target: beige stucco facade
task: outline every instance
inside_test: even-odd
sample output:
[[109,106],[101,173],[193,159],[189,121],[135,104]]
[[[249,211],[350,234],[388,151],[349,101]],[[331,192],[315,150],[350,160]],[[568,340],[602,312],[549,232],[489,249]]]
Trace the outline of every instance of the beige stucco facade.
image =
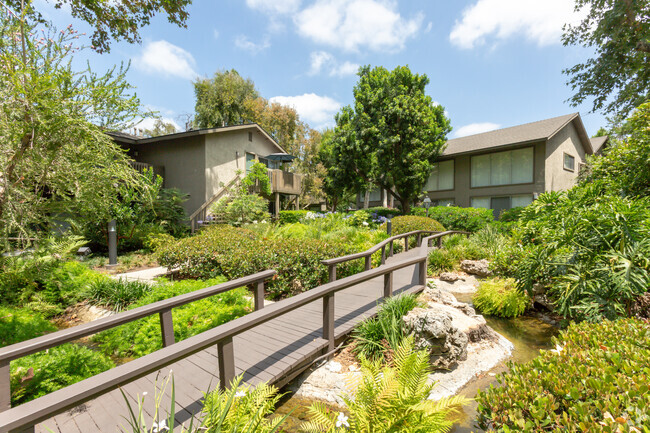
[[[584,163],[587,155],[585,149],[581,143],[577,131],[573,122],[572,122],[548,140],[546,147],[546,172],[545,191],[551,191],[566,190],[572,187],[576,183],[579,172],[579,164]],[[573,172],[564,168],[564,153],[571,155],[575,158],[575,166]]]

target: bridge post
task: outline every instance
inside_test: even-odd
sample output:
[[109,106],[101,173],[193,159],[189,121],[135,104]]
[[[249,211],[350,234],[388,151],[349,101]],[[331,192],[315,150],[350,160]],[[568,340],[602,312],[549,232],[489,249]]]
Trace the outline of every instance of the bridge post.
[[384,298],[387,298],[392,297],[393,293],[393,272],[390,272],[384,275]]
[[404,249],[406,253],[409,249],[409,245],[408,236],[405,236],[404,239],[404,244],[405,242]]
[[163,347],[167,347],[175,343],[175,338],[173,326],[172,308],[167,308],[159,313],[161,330],[162,334],[162,341]]
[[416,237],[416,246],[419,247],[421,246],[421,234],[418,233]]
[[440,250],[442,247],[442,236],[440,236],[437,240],[437,246]]
[[382,265],[386,263],[386,255],[385,246],[383,246],[381,251],[381,263]]
[[334,293],[323,296],[323,338],[328,340],[328,347],[327,352],[333,351],[335,346],[335,316],[334,314],[335,310],[334,297]]
[[393,240],[390,241],[389,254],[388,252],[389,257],[392,257],[394,253]]
[[331,282],[335,281],[337,277],[336,274],[336,269],[337,265],[335,264],[330,264],[328,268],[329,278],[329,282]]
[[426,255],[423,259],[419,264],[419,284],[425,286],[426,288],[427,278],[427,264],[428,258]]
[[258,281],[254,290],[254,306],[256,312],[264,307],[264,281]]
[[221,390],[226,390],[231,384],[235,376],[235,371],[234,350],[232,337],[228,337],[216,343],[217,345],[218,364],[220,387]]
[[11,409],[11,397],[10,374],[10,361],[0,361],[0,412]]
[[367,255],[365,258],[365,270],[367,271],[371,269],[371,255]]

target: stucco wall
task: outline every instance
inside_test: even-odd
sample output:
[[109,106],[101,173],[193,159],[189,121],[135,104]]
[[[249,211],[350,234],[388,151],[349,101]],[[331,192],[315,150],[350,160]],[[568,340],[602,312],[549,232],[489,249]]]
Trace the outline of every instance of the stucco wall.
[[162,141],[158,143],[131,145],[130,155],[137,161],[164,167],[164,187],[169,188],[177,188],[190,195],[189,199],[183,204],[189,216],[205,202],[205,183],[204,174],[205,160],[204,139],[203,135],[194,137],[181,138],[174,140]]
[[[534,146],[534,164],[533,183],[527,184],[481,187],[471,188],[471,155],[460,155],[454,158],[454,189],[447,191],[440,191],[430,192],[429,196],[432,200],[445,199],[454,199],[456,206],[467,207],[471,206],[471,197],[478,197],[540,193],[544,191],[545,179],[544,165],[545,157],[545,142],[538,142],[538,143],[522,146],[499,149],[499,151],[525,147]],[[480,154],[493,153],[491,152],[485,152]]]
[[[205,157],[205,200],[213,196],[221,187],[229,182],[236,176],[237,170],[241,170],[245,175],[246,163],[246,152],[254,153],[258,158],[281,151],[256,129],[247,129],[237,131],[223,132],[206,136]],[[253,132],[251,141],[249,141],[249,131]]]
[[[546,176],[545,187],[547,191],[552,191],[565,190],[571,188],[576,182],[580,163],[585,161],[585,150],[582,145],[575,127],[572,122],[560,131],[548,141],[545,157],[546,159]],[[564,169],[564,152],[574,156],[575,160],[575,168],[574,172]]]

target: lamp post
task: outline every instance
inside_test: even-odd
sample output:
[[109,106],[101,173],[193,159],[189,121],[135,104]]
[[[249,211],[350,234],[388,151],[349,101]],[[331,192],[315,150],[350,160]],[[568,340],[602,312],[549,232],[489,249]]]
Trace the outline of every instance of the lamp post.
[[109,221],[108,226],[108,238],[109,260],[109,266],[113,266],[117,265],[117,233],[116,220],[114,219]]
[[426,216],[428,217],[429,208],[430,208],[432,202],[428,195],[426,196],[423,201],[423,204],[426,210]]

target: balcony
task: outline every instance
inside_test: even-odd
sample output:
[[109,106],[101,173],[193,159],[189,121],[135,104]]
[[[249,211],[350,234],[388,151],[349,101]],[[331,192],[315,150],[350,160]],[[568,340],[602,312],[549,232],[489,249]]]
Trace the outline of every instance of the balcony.
[[295,195],[300,195],[301,191],[302,179],[301,175],[277,169],[269,169],[268,172],[272,192],[276,193]]

